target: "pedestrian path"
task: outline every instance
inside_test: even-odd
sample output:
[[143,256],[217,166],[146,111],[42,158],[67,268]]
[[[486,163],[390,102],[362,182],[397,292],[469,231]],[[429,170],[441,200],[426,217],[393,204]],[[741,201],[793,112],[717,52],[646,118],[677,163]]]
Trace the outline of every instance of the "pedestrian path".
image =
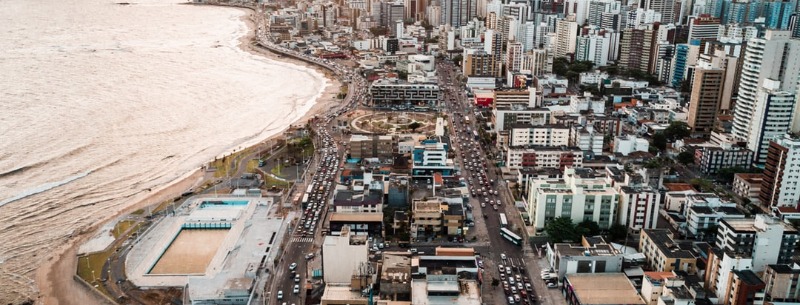
[[313,242],[313,238],[311,237],[294,237],[291,242],[296,243],[306,243]]

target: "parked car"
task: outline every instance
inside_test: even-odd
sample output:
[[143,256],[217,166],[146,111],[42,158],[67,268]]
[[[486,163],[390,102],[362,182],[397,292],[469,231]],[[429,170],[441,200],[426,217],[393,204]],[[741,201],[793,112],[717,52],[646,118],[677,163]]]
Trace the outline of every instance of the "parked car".
[[279,290],[277,294],[277,298],[278,300],[282,300],[283,298],[283,294],[282,290]]
[[295,270],[297,267],[297,263],[293,263],[289,265],[289,269],[291,270]]
[[295,284],[297,285],[294,285],[293,292],[295,294],[299,294],[300,290],[299,285]]

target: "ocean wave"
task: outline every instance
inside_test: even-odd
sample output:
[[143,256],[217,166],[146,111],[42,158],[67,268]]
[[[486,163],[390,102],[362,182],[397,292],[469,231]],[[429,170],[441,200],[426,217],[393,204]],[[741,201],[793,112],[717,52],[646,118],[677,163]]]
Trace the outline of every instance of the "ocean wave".
[[93,171],[88,171],[71,176],[59,181],[51,182],[42,184],[24,191],[10,198],[0,201],[0,207],[12,202],[37,194],[47,191],[66,184],[82,178],[88,176]]

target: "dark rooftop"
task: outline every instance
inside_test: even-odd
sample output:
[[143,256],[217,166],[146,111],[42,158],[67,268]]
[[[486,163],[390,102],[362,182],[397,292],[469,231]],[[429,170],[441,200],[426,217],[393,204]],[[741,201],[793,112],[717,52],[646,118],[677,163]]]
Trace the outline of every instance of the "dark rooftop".
[[763,281],[751,270],[733,270],[732,272],[738,276],[745,283],[749,285],[765,285]]
[[644,234],[647,235],[665,256],[671,258],[696,258],[690,251],[682,249],[670,236],[670,231],[666,229],[652,229],[648,230],[643,230]]

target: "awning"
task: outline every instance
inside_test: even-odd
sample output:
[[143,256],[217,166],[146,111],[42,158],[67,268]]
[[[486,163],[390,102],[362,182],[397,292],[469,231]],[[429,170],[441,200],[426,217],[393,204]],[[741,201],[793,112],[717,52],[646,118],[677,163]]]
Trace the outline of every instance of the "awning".
[[312,276],[313,278],[317,278],[322,277],[322,273],[323,274],[321,269],[314,269],[316,270],[312,270]]

